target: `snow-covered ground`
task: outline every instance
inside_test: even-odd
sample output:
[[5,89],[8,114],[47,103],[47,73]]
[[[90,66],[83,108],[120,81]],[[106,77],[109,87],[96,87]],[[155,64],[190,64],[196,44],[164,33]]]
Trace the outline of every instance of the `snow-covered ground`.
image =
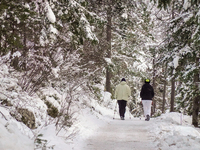
[[142,150],[147,148],[154,150],[189,150],[187,149],[196,150],[200,150],[200,130],[192,126],[191,123],[192,118],[190,116],[186,116],[176,112],[163,114],[159,117],[155,118],[151,118],[150,122],[144,121],[144,118],[136,118],[130,117],[128,111],[126,114],[126,121],[119,120],[118,116],[113,120],[113,111],[107,111],[100,119],[89,117],[84,122],[86,129],[82,128],[83,132],[82,139],[78,142],[76,142],[80,144],[75,144],[73,148],[76,150],[80,149],[85,150],[95,149],[98,150],[102,149],[109,150],[125,149],[128,150]]
[[[125,120],[119,120],[118,114],[114,114],[114,109],[116,105],[116,100],[112,100],[109,93],[105,92],[102,92],[102,97],[101,106],[96,100],[83,95],[79,98],[79,103],[73,106],[75,120],[73,126],[67,130],[59,130],[55,125],[56,120],[47,115],[47,107],[39,96],[30,97],[27,93],[23,92],[17,83],[18,83],[17,79],[8,71],[8,67],[5,65],[1,65],[0,72],[0,101],[7,100],[14,106],[6,106],[0,103],[0,150],[46,150],[50,149],[59,150],[92,150],[97,149],[112,150],[110,149],[116,150],[121,147],[128,150],[132,144],[132,149],[136,149],[140,150],[149,146],[149,149],[166,150],[164,149],[177,150],[175,149],[184,150],[200,150],[200,132],[199,128],[194,128],[191,124],[192,117],[188,116],[184,116],[179,113],[169,113],[163,114],[159,117],[153,118],[148,122],[143,120],[145,118],[133,118],[127,111]],[[32,112],[35,116],[37,129],[29,129],[27,126],[13,118],[10,113],[12,112],[12,114],[16,112],[16,107],[20,107],[25,108]],[[53,87],[42,91],[46,95],[46,100],[50,101],[52,104],[60,110],[61,106],[58,100],[62,101],[62,96]]]
[[[44,135],[40,138],[47,140],[46,149],[65,150],[85,150],[94,148],[98,150],[102,148],[106,150],[115,149],[117,150],[120,146],[128,150],[131,145],[137,145],[137,148],[143,149],[145,140],[144,139],[144,135],[148,137],[148,141],[150,142],[150,148],[154,147],[158,150],[168,150],[166,149],[174,150],[178,149],[183,150],[199,150],[200,146],[200,133],[198,128],[194,128],[191,124],[191,117],[187,116],[183,116],[179,113],[168,113],[164,114],[159,117],[155,118],[151,118],[149,122],[144,121],[144,118],[132,118],[132,116],[130,120],[128,113],[125,121],[119,120],[117,115],[113,121],[113,111],[102,107],[102,114],[97,113],[97,111],[90,111],[87,109],[80,111],[79,120],[75,125],[78,131],[72,138],[65,139],[64,133],[57,136],[55,130],[55,125],[50,125],[44,128],[41,133]],[[34,144],[33,135],[30,130],[21,123],[18,122],[11,117],[6,109],[0,106],[0,111],[5,115],[0,118],[0,126],[1,130],[0,135],[0,150],[29,150],[34,149]],[[124,130],[118,131],[119,127],[123,127],[124,126]],[[121,146],[119,140],[120,137],[123,138],[123,142],[121,142]],[[117,142],[114,146],[112,142]]]
[[195,150],[199,150],[200,148],[200,129],[195,127],[191,125],[192,123],[192,118],[189,116],[183,116],[182,114],[173,112],[174,113],[167,113],[160,116],[151,120],[154,122],[153,126],[149,127],[149,133],[154,137],[152,137],[156,146],[162,150],[177,150],[175,149],[184,150],[190,150],[188,149]]

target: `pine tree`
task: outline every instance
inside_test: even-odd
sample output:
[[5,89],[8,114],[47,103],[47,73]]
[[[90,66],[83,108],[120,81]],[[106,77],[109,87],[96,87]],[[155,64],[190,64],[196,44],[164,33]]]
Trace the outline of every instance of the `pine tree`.
[[171,21],[170,26],[168,41],[165,46],[168,51],[165,53],[165,57],[169,64],[174,61],[176,65],[174,72],[176,73],[171,74],[172,78],[176,78],[176,82],[179,82],[176,93],[180,95],[175,96],[179,99],[177,109],[183,108],[187,113],[193,115],[193,125],[198,127],[198,111],[199,107],[197,99],[199,94],[199,90],[196,85],[199,79],[197,77],[199,73],[198,60],[199,54],[198,50],[199,48],[196,43],[199,43],[199,39],[196,37],[199,32],[198,9],[199,3],[196,1],[187,1],[183,2],[179,1],[181,2],[176,2],[176,8],[174,8],[178,15]]

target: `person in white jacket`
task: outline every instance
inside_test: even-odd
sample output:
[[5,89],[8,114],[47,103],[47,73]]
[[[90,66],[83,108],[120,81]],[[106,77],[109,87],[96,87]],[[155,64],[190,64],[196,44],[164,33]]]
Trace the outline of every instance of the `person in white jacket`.
[[131,97],[131,92],[130,88],[127,84],[125,78],[122,78],[121,83],[116,86],[115,95],[116,100],[117,98],[117,102],[119,106],[119,113],[121,120],[124,120],[126,110],[127,100],[128,102],[130,95]]

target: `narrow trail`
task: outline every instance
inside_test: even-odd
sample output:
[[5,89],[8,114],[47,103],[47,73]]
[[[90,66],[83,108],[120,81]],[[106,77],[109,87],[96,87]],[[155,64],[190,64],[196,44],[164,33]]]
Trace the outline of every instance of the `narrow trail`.
[[118,120],[120,119],[110,120],[107,125],[102,127],[96,131],[94,135],[88,138],[86,142],[86,147],[85,145],[84,150],[156,150],[155,146],[153,145],[153,141],[151,140],[151,136],[149,135],[147,130],[151,125],[153,122],[153,120],[148,121],[148,122],[143,120],[145,119],[140,120],[139,118],[132,118],[134,119]]

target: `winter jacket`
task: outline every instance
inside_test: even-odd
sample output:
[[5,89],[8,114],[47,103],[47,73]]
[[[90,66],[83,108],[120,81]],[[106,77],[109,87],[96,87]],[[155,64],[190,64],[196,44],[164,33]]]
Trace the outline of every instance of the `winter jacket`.
[[142,87],[140,94],[140,96],[142,99],[143,100],[152,100],[152,99],[154,96],[154,90],[152,86],[148,83],[145,83]]
[[116,86],[115,94],[115,98],[118,100],[123,100],[128,101],[128,99],[131,95],[131,91],[130,88],[125,81],[122,81],[121,83]]

